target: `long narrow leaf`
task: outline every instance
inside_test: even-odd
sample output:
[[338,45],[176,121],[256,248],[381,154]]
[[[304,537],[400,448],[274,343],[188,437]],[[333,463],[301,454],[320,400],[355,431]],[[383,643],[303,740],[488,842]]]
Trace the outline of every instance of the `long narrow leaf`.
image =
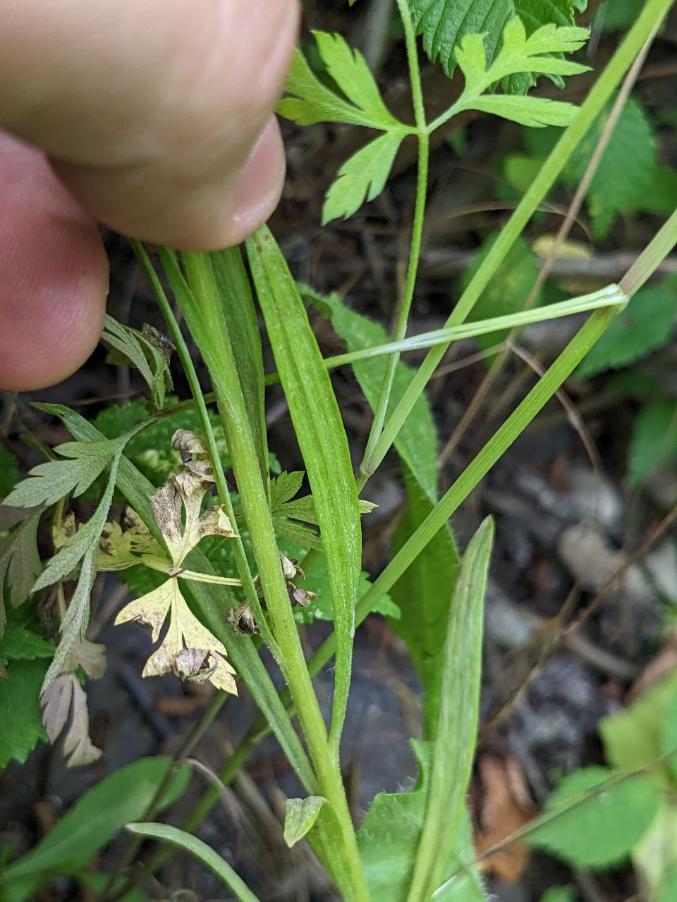
[[[191,582],[186,584],[185,591],[204,623],[225,645],[230,659],[249,689],[257,705],[266,719],[297,775],[310,794],[316,791],[316,782],[309,761],[288,714],[280,700],[277,690],[250,637],[234,633],[225,623],[224,588]],[[118,488],[154,536],[161,542],[162,538],[148,502],[155,488],[124,455],[120,461],[117,482]],[[73,437],[81,441],[101,440],[105,437],[88,421],[68,408],[58,405],[43,405],[42,409],[60,418]],[[206,556],[196,548],[192,559],[199,572],[214,572]]]
[[136,834],[161,840],[177,846],[190,853],[213,871],[241,902],[258,902],[258,898],[249,889],[244,882],[230,865],[209,846],[201,840],[176,827],[159,823],[127,823],[127,829]]
[[242,389],[246,401],[250,423],[264,482],[268,481],[268,453],[265,417],[265,388],[263,358],[257,314],[248,277],[245,270],[240,250],[236,247],[210,254],[220,296]]
[[337,641],[336,670],[332,725],[330,735],[335,752],[338,746],[349,692],[353,637],[355,596],[361,561],[361,531],[358,498],[347,440],[336,398],[297,286],[271,233],[264,227],[248,244],[248,254],[258,298],[263,312],[269,338],[312,490],[324,547],[333,599]]
[[486,519],[471,541],[464,556],[450,612],[446,634],[436,734],[432,755],[430,786],[427,798],[425,819],[417,854],[408,902],[430,898],[440,880],[463,809],[463,803],[471,773],[479,716],[484,601],[494,533],[493,520]]

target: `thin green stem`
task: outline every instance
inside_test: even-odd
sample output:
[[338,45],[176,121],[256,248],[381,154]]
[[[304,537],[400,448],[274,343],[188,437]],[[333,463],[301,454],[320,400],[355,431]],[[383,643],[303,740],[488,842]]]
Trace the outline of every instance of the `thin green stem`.
[[[194,403],[197,408],[212,464],[218,497],[232,523],[236,522],[231,496],[221,463],[215,436],[198,376],[182,332],[166,294],[151,261],[142,244],[132,239],[132,246],[147,275],[159,306],[169,329],[190,388]],[[264,640],[277,661],[280,654],[263,612],[241,537],[238,534],[235,538],[235,562],[248,602],[255,614]],[[172,270],[176,263],[174,255],[165,250],[161,255],[165,266]]]
[[663,260],[670,253],[677,243],[677,211],[676,209],[667,221],[640,255],[621,281],[620,286],[623,291],[629,295],[635,294],[649,279]]
[[[405,34],[405,40],[418,142],[418,163],[415,205],[406,280],[393,335],[394,342],[402,340],[406,334],[409,316],[416,283],[421,251],[429,171],[429,137],[426,126],[426,119],[416,41],[408,0],[397,0]],[[362,462],[359,469],[360,477],[357,484],[365,482],[373,471],[371,461],[374,450],[382,431],[387,413],[400,352],[394,352],[388,361],[381,391],[376,407]]]
[[[410,537],[359,601],[356,610],[356,623],[361,623],[381,597],[389,591],[411,564],[471,493],[505,452],[558,390],[618,314],[618,308],[599,309],[592,314],[577,335],[550,367],[536,385],[448,490],[421,525]],[[310,661],[311,673],[320,669],[332,658],[334,638],[330,635]]]
[[[456,326],[464,322],[535,211],[542,202],[579,144],[607,103],[649,36],[671,6],[671,0],[648,0],[633,27],[589,93],[574,122],[563,134],[513,214],[501,231],[497,240],[471,280],[444,326]],[[386,423],[370,457],[370,465],[373,470],[381,463],[415,404],[447,350],[448,344],[431,349],[416,373],[398,405]]]
[[257,459],[255,443],[225,320],[220,311],[220,303],[210,259],[206,254],[185,253],[183,257],[187,281],[186,291],[182,289],[177,298],[189,328],[209,369],[225,431],[234,472],[259,571],[260,580],[270,619],[271,629],[280,652],[280,665],[297,709],[318,781],[318,789],[329,801],[331,822],[328,835],[336,861],[326,862],[341,878],[341,890],[349,899],[364,900],[367,896],[356,839],[338,763],[330,753],[326,728],[305,660],[284,578],[268,500],[268,494]]

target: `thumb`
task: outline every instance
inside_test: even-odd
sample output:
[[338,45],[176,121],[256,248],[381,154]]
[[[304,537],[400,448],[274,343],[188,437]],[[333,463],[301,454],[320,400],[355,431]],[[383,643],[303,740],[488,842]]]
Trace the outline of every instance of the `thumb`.
[[289,64],[298,26],[298,0],[202,0],[98,0],[93,5],[70,0],[51,5],[37,0],[6,5],[0,37],[0,83],[12,86],[0,102],[0,127],[45,150],[57,174],[89,213],[113,229],[150,241],[183,248],[207,249],[239,242],[268,217],[279,199],[284,171],[283,151],[277,126],[271,116]]

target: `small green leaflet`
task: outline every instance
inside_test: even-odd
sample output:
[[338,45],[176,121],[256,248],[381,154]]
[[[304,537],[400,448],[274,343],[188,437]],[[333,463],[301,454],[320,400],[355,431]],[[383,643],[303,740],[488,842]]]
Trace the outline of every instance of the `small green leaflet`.
[[371,201],[382,192],[401,142],[412,130],[400,122],[389,112],[382,99],[376,82],[360,52],[351,48],[340,35],[318,31],[314,33],[319,53],[328,74],[342,93],[342,97],[324,84],[312,71],[301,51],[297,50],[292,69],[285,88],[286,95],[276,109],[280,114],[302,126],[322,122],[334,122],[360,125],[381,130],[385,133],[361,148],[341,166],[336,180],[327,193],[323,210],[323,225],[337,218],[349,218],[366,200]]
[[287,846],[291,848],[304,837],[308,834],[316,822],[322,807],[327,801],[323,796],[310,796],[303,799],[297,798],[287,799],[285,807],[284,840]]
[[405,135],[400,131],[389,131],[362,147],[341,166],[336,179],[328,190],[323,208],[322,222],[323,226],[334,219],[351,217],[366,201],[372,201],[382,192],[391,170],[396,154]]
[[328,87],[314,74],[301,50],[296,51],[290,73],[285,86],[285,96],[278,105],[276,112],[300,125],[307,125],[323,122],[345,123],[387,130],[394,128],[407,129],[388,110],[382,100],[377,85],[360,52],[349,47],[340,35],[316,31],[315,38],[320,55],[328,73],[348,100]]
[[531,32],[544,25],[552,23],[561,26],[573,25],[573,9],[581,5],[570,0],[489,0],[411,0],[412,13],[417,33],[422,36],[424,49],[432,62],[439,60],[446,74],[452,75],[455,67],[455,51],[467,34],[482,33],[486,36],[487,53],[490,61],[495,58],[505,24],[514,15],[519,15]]
[[633,296],[627,306],[589,353],[577,371],[577,377],[588,378],[609,369],[619,369],[644,357],[652,351],[665,345],[674,330],[677,314],[677,281],[667,278],[662,284],[643,289]]
[[453,108],[455,113],[469,109],[484,111],[533,127],[570,125],[579,109],[570,103],[533,97],[490,94],[481,97],[491,86],[511,76],[527,72],[534,72],[551,75],[576,75],[587,71],[588,67],[562,59],[551,54],[570,53],[581,48],[587,39],[588,30],[575,27],[557,27],[551,24],[539,28],[528,37],[524,25],[519,17],[515,16],[504,27],[502,48],[491,64],[487,66],[484,36],[480,34],[467,34],[456,51],[457,60],[465,78],[466,85],[463,93]]
[[[102,340],[121,355],[123,362],[130,363],[137,369],[149,388],[154,408],[159,411],[163,408],[166,395],[173,388],[169,365],[170,354],[174,347],[166,339],[150,327],[141,332],[118,322],[110,316],[106,316]],[[108,362],[118,363],[114,356]]]

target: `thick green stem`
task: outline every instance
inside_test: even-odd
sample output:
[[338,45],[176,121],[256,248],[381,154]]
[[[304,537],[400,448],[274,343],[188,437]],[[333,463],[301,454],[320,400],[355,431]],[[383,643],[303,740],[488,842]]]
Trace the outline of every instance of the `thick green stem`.
[[210,372],[220,414],[223,422],[234,472],[259,571],[259,575],[274,638],[280,653],[282,669],[296,707],[317,776],[319,792],[327,798],[335,819],[337,831],[335,852],[344,858],[335,871],[349,874],[350,884],[339,887],[347,898],[361,900],[367,897],[356,840],[338,764],[330,753],[326,728],[305,660],[282,570],[268,499],[268,494],[257,459],[255,444],[224,318],[222,314],[208,255],[187,253],[184,260],[189,290],[178,298],[183,314]]
[[[464,322],[535,211],[542,202],[579,144],[607,103],[646,41],[672,4],[672,0],[648,0],[636,22],[583,103],[575,121],[563,134],[515,211],[501,231],[497,240],[465,290],[446,323],[446,327],[458,325]],[[374,470],[382,461],[412,409],[450,345],[442,345],[431,350],[419,368],[397,407],[386,424],[371,454],[371,466]]]

